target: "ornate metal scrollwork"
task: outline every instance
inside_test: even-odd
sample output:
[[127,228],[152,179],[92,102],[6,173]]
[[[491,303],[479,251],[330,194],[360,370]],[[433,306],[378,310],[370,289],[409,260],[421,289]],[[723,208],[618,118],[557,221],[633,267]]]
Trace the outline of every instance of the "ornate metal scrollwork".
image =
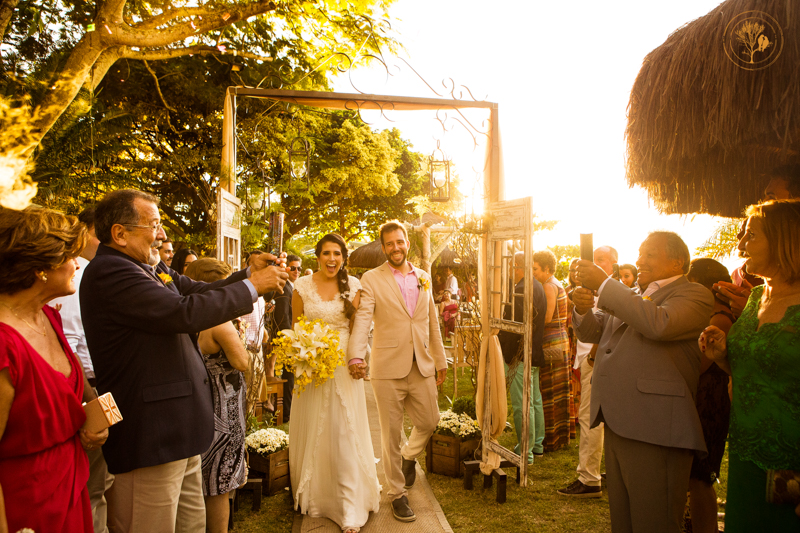
[[[366,62],[382,67],[385,73],[385,83],[389,82],[390,78],[398,78],[406,68],[426,86],[435,97],[443,99],[440,108],[432,107],[435,122],[442,128],[439,134],[434,136],[439,152],[443,136],[457,128],[462,128],[471,136],[473,152],[479,147],[481,138],[488,138],[490,126],[486,119],[476,125],[454,104],[448,104],[447,100],[458,102],[465,101],[480,102],[466,85],[458,84],[450,77],[443,79],[438,90],[430,83],[404,58],[396,57],[396,62],[390,63],[380,48],[378,35],[391,31],[392,27],[388,20],[373,20],[365,16],[359,16],[365,37],[352,56],[343,52],[333,52],[317,64],[314,68],[300,76],[293,76],[288,65],[284,65],[277,71],[261,79],[255,88],[282,90],[291,90],[315,73],[327,67],[346,75],[354,94],[344,102],[343,108],[364,123],[374,127],[376,122],[384,120],[390,123],[398,122],[393,113],[400,107],[391,101],[377,101],[372,97],[362,100],[355,96],[371,94],[356,82],[353,75],[355,68]],[[304,179],[309,185],[312,144],[299,133],[287,143],[286,150],[288,155],[291,179]],[[285,112],[291,114],[298,108],[322,114],[330,114],[317,107],[307,106],[296,100],[282,96],[273,100],[265,96],[270,103],[260,115],[264,118],[276,112]],[[448,175],[446,197],[450,197],[450,180]],[[434,190],[442,191],[431,182],[432,200]],[[480,177],[485,172],[485,168],[475,173]],[[367,112],[373,115],[369,121],[365,116]],[[236,135],[237,143],[244,142]],[[431,162],[438,160],[432,157]]]

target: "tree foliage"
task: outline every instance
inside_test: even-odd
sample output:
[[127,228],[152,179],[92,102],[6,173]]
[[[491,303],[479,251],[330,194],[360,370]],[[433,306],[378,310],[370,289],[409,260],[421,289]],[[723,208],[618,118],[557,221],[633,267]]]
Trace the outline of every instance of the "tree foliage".
[[60,121],[70,122],[86,113],[92,92],[97,90],[111,68],[121,61],[156,61],[192,56],[214,57],[228,63],[246,60],[277,63],[275,69],[283,78],[295,81],[305,77],[306,86],[323,83],[328,72],[339,65],[329,61],[325,67],[314,71],[320,62],[335,52],[376,51],[382,46],[394,47],[394,41],[382,34],[373,22],[384,16],[391,0],[331,0],[315,2],[304,0],[212,0],[208,1],[174,0],[107,0],[100,2],[84,0],[57,0],[47,3],[36,0],[0,0],[0,41],[4,44],[3,67],[0,81],[5,97],[30,106],[35,135],[31,143],[31,152]]
[[556,257],[556,271],[554,274],[557,279],[568,284],[569,271],[569,267],[572,260],[580,257],[580,246],[573,244],[571,245],[561,245],[547,246],[548,250],[552,251]]
[[[172,237],[208,251],[214,245],[216,217],[214,212],[222,146],[222,101],[231,77],[230,66],[211,58],[195,57],[163,62],[129,62],[116,65],[100,86],[87,119],[75,120],[67,127],[56,129],[43,142],[34,176],[40,185],[39,203],[75,212],[110,189],[129,186],[152,192],[161,198],[165,224]],[[243,237],[245,249],[262,247],[265,236],[268,207],[285,211],[287,234],[310,233],[312,237],[331,230],[341,233],[346,239],[370,237],[381,220],[390,217],[408,218],[411,208],[405,205],[409,197],[422,193],[421,158],[396,130],[375,132],[354,114],[313,110],[257,99],[241,99],[237,112],[239,197],[244,201],[245,229]],[[291,179],[286,149],[296,135],[308,140],[312,148],[309,182]],[[244,83],[254,84],[272,71],[267,63],[241,72]],[[265,202],[266,185],[273,193],[271,202]]]
[[731,219],[720,222],[713,234],[702,244],[696,250],[696,255],[700,257],[709,257],[715,259],[719,259],[729,256],[736,251],[738,243],[737,236],[743,223],[743,219]]
[[[394,50],[396,44],[382,21],[392,0],[255,1],[158,1],[108,0],[96,3],[83,0],[59,0],[45,4],[31,0],[0,0],[0,36],[5,45],[0,83],[5,97],[31,109],[36,168],[32,176],[40,188],[37,202],[74,213],[109,190],[130,186],[153,192],[161,198],[165,222],[171,235],[206,250],[213,245],[215,219],[214,206],[220,171],[222,104],[226,86],[237,85],[326,90],[331,73],[351,66],[349,57]],[[268,183],[286,214],[289,233],[336,231],[348,238],[359,238],[386,216],[408,218],[407,198],[422,192],[419,157],[397,131],[374,132],[354,116],[241,101],[238,112],[240,197],[246,201],[246,246],[262,245],[264,207],[255,201]],[[289,179],[286,146],[299,133],[313,146],[310,186]]]

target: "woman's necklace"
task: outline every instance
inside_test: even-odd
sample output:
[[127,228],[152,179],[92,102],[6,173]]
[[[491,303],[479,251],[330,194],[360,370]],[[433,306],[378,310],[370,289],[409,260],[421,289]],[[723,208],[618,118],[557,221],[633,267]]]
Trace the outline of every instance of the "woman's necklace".
[[30,329],[36,333],[46,337],[47,335],[46,325],[42,331],[37,330],[33,325],[23,318],[16,313],[15,309],[3,302],[0,302],[3,306],[9,309],[15,317],[25,323]]

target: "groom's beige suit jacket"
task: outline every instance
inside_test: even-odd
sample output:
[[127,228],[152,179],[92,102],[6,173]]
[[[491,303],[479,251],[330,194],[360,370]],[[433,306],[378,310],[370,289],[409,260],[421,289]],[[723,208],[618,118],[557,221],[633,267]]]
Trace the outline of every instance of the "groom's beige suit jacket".
[[447,367],[435,303],[433,299],[431,278],[426,272],[416,267],[412,267],[422,285],[414,312],[410,313],[389,265],[385,262],[378,267],[365,273],[361,280],[362,288],[359,307],[356,314],[347,352],[350,360],[365,357],[371,322],[375,323],[369,373],[373,379],[398,379],[406,377],[411,370],[415,357],[421,376],[428,377]]

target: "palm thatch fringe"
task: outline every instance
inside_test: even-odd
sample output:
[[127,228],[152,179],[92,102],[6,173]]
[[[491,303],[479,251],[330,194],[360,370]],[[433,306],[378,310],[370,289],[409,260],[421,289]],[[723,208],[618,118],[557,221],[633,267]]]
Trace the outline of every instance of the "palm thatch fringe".
[[376,267],[387,261],[381,247],[381,243],[378,239],[365,245],[361,246],[349,254],[348,261],[348,267],[370,269]]
[[[377,267],[385,262],[386,258],[382,251],[380,241],[377,240],[358,248],[349,254],[348,261],[348,267],[369,269]],[[434,267],[451,266],[449,267],[464,266],[457,254],[448,247],[445,247],[440,254],[434,261]]]
[[[800,162],[800,5],[790,0],[728,0],[706,15],[679,28],[659,47],[646,56],[631,92],[628,111],[627,142],[627,179],[629,186],[639,185],[645,188],[659,210],[666,213],[707,213],[730,217],[741,216],[744,207],[760,200],[770,170],[781,163]],[[774,63],[760,70],[745,70],[729,59],[723,48],[723,38],[727,25],[734,17],[748,11],[763,11],[778,21],[784,40],[782,52]]]

